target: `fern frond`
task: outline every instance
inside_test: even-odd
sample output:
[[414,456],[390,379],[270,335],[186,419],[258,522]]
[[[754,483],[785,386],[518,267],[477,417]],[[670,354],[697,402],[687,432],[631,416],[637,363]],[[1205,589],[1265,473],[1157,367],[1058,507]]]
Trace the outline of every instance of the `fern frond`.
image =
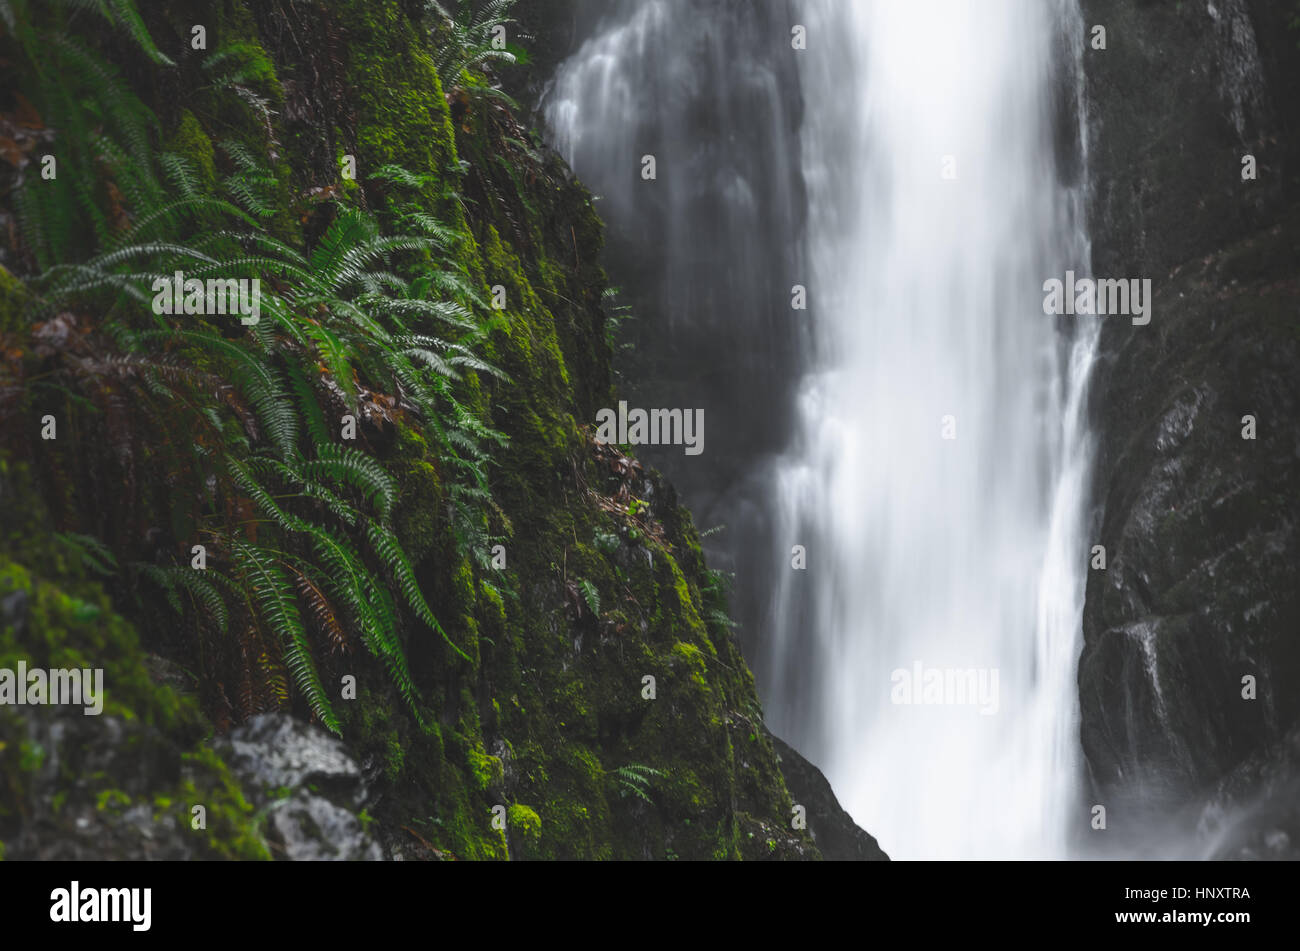
[[235,164],[237,171],[224,179],[224,187],[232,200],[257,218],[266,219],[275,216],[275,194],[278,184],[277,180],[261,163],[245,145],[237,141],[227,140],[219,145]]
[[[210,351],[226,357],[237,385],[253,404],[264,430],[283,457],[287,458],[295,451],[298,435],[298,418],[292,403],[285,394],[274,369],[245,348],[219,335],[206,331],[175,331],[175,336],[196,343]],[[154,336],[153,332],[142,336]]]
[[106,0],[107,18],[131,37],[146,55],[156,64],[166,66],[174,66],[175,62],[162,53],[155,44],[132,0]]
[[662,775],[661,771],[650,767],[638,764],[628,764],[613,771],[614,776],[619,785],[619,792],[621,799],[631,795],[647,802],[651,802],[648,792],[651,778]]
[[291,585],[273,556],[252,545],[238,541],[233,544],[233,552],[263,619],[279,637],[286,664],[294,681],[323,725],[332,732],[341,735],[340,727],[329,702],[312,658],[306,632]]
[[386,314],[401,317],[429,317],[457,328],[470,331],[478,330],[478,326],[467,309],[460,305],[452,302],[410,298],[404,299],[367,297],[361,299],[358,303],[368,303]]
[[414,210],[406,213],[402,219],[403,223],[412,225],[426,236],[432,239],[443,248],[453,248],[464,242],[464,236],[457,230],[448,226],[433,216],[425,212]]
[[136,561],[132,567],[163,589],[169,603],[179,613],[183,613],[179,593],[183,590],[189,594],[204,616],[212,620],[223,635],[229,630],[229,615],[225,600],[213,582],[220,582],[229,587],[230,582],[215,569],[210,568],[202,570],[178,566],[164,567]]
[[290,362],[287,367],[287,371],[290,387],[297,399],[297,405],[313,444],[317,447],[330,443],[331,438],[317,394],[306,374],[296,362]]
[[389,567],[397,581],[399,590],[417,616],[437,632],[454,651],[467,661],[472,661],[465,651],[452,641],[440,624],[425,600],[414,575],[413,569],[395,534],[377,522],[372,521],[367,524],[367,533],[373,548]]
[[335,652],[350,653],[351,647],[347,635],[331,603],[318,586],[302,571],[295,567],[290,566],[298,593],[307,605],[312,617],[331,642],[332,648]]
[[424,174],[413,173],[401,166],[393,164],[385,164],[372,173],[371,178],[380,181],[386,181],[416,190],[422,189],[436,180],[435,176]]
[[357,392],[352,367],[349,361],[355,351],[336,334],[315,321],[308,321],[303,324],[304,334],[316,344],[316,349],[332,376],[334,381],[341,390],[348,406],[355,410],[357,399]]
[[114,555],[99,539],[84,534],[68,532],[55,532],[52,536],[71,550],[85,567],[97,574],[106,577],[110,577],[116,574],[118,566]]
[[162,590],[169,604],[177,614],[183,614],[184,610],[179,594],[180,584],[177,578],[168,570],[159,566],[142,562],[131,563],[132,568],[147,578]]
[[600,613],[600,600],[599,591],[593,583],[586,579],[579,579],[577,584],[589,609],[593,615],[599,617]]
[[396,496],[396,482],[376,459],[357,448],[326,443],[318,448],[317,458],[301,464],[301,470],[307,477],[319,480],[330,479],[338,483],[349,484],[360,490],[370,503],[374,505],[381,519],[389,519]]

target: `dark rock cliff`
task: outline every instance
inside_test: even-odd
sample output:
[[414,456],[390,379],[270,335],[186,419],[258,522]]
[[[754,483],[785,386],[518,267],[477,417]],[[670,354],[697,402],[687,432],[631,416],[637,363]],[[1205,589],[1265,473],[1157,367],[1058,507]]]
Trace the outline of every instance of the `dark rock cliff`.
[[[1215,856],[1293,854],[1300,837],[1294,808],[1271,808],[1295,792],[1293,736],[1300,710],[1300,538],[1300,214],[1300,128],[1300,41],[1295,4],[1230,0],[1160,4],[1085,0],[1085,20],[1107,26],[1108,49],[1086,52],[1094,273],[1101,277],[1151,278],[1155,297],[1150,325],[1136,328],[1121,318],[1105,323],[1091,397],[1099,441],[1095,485],[1098,542],[1107,548],[1107,568],[1089,572],[1079,676],[1083,744],[1098,802],[1108,809],[1108,830],[1084,841],[1104,851]],[[1252,155],[1259,178],[1243,181],[1243,158]],[[1255,439],[1242,436],[1253,417]]]
[[806,808],[810,833],[824,858],[833,861],[887,861],[888,857],[879,846],[875,838],[859,827],[839,804],[828,781],[820,770],[781,739],[774,737],[774,743],[785,779],[794,799]]

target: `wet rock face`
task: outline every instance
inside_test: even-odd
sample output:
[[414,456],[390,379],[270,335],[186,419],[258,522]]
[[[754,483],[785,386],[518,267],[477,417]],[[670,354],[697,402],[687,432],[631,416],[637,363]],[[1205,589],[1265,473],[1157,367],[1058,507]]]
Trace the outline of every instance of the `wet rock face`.
[[1200,855],[1212,859],[1239,860],[1300,860],[1300,732],[1299,728],[1291,731],[1284,741],[1260,752],[1236,768],[1218,784],[1196,818],[1198,832],[1205,843]]
[[[39,709],[22,713],[26,721],[25,748],[40,752],[23,805],[26,815],[18,836],[5,844],[8,858],[51,860],[190,860],[210,857],[204,848],[205,832],[197,832],[176,815],[161,813],[157,793],[189,778],[191,771],[176,743],[152,729],[111,716],[86,717],[63,710]],[[273,857],[296,860],[377,860],[387,857],[359,816],[369,790],[360,768],[340,741],[320,729],[283,714],[266,714],[252,719],[215,744],[251,805],[263,818],[262,833]],[[97,791],[95,777],[116,776],[119,787]],[[209,801],[209,823],[216,824],[215,814]],[[69,776],[85,777],[70,784]]]
[[233,771],[241,780],[246,794],[256,807],[266,812],[266,839],[275,857],[293,860],[379,860],[386,856],[358,814],[368,797],[361,767],[351,758],[342,742],[319,728],[282,714],[264,714],[249,720],[217,745]]
[[829,783],[820,770],[786,743],[774,736],[773,742],[780,760],[781,770],[795,804],[804,806],[809,830],[823,858],[830,861],[888,861],[888,857],[879,846],[875,838],[859,827],[840,805]]
[[[1098,542],[1107,548],[1107,570],[1089,572],[1079,684],[1084,752],[1114,840],[1150,827],[1157,816],[1165,839],[1197,854],[1284,851],[1285,822],[1272,820],[1268,797],[1290,788],[1296,757],[1286,755],[1286,738],[1300,718],[1300,597],[1296,583],[1300,488],[1300,267],[1294,118],[1275,106],[1291,96],[1300,67],[1296,35],[1281,24],[1285,6],[1235,2],[1170,5],[1125,4],[1085,2],[1086,22],[1108,24],[1109,49],[1088,54],[1094,263],[1098,276],[1151,277],[1155,296],[1151,325],[1106,324],[1091,397],[1098,442],[1095,490]],[[1230,776],[1272,775],[1268,790],[1249,795]],[[1241,181],[1241,157],[1250,152],[1259,158],[1259,181]]]
[[[1295,506],[1300,478],[1300,391],[1294,370],[1300,351],[1293,323],[1300,296],[1300,283],[1270,267],[1246,281],[1230,276],[1242,261],[1262,255],[1282,260],[1297,253],[1294,228],[1279,228],[1183,268],[1155,299],[1155,317],[1149,328],[1138,328],[1106,369],[1100,417],[1105,460],[1100,538],[1109,555],[1106,571],[1091,571],[1084,619],[1086,643],[1079,670],[1084,746],[1096,779],[1104,786],[1159,788],[1175,804],[1189,791],[1214,783],[1242,759],[1279,738],[1297,718],[1296,682],[1300,682],[1300,599],[1293,578],[1300,553]],[[1254,677],[1256,700],[1243,699],[1247,677]],[[1253,417],[1256,439],[1242,436]]]
[[[1295,122],[1286,106],[1296,87],[1295,32],[1288,30],[1286,2],[1223,0],[1176,3],[1140,3],[1129,0],[1082,0],[1087,28],[1106,27],[1106,50],[1088,49],[1085,55],[1089,109],[1094,268],[1100,276],[1157,276],[1190,258],[1244,236],[1271,222],[1284,193],[1293,193]],[[1259,166],[1258,179],[1242,187],[1242,158],[1254,154]]]

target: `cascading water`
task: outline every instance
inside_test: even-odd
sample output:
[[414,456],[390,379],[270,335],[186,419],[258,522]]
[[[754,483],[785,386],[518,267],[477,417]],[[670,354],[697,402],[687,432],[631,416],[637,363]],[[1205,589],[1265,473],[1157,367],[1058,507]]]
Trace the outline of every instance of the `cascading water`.
[[[767,468],[762,491],[771,520],[766,558],[741,585],[739,598],[772,591],[755,658],[770,726],[823,768],[845,807],[895,858],[1063,855],[1078,809],[1076,665],[1088,543],[1085,530],[1090,447],[1082,410],[1096,327],[1061,325],[1043,314],[1043,281],[1089,268],[1081,220],[1079,70],[1083,25],[1072,2],[941,0],[931,3],[804,0],[777,29],[782,42],[763,54],[795,58],[804,107],[799,137],[806,197],[805,254],[790,253],[796,232],[754,233],[763,209],[791,198],[793,191],[764,192],[744,180],[710,191],[740,228],[692,230],[690,205],[675,205],[674,255],[744,262],[743,276],[786,309],[785,320],[801,328],[802,385],[787,389],[795,420],[785,452]],[[584,179],[615,199],[606,217],[637,214],[635,162],[652,148],[628,128],[681,128],[682,98],[722,100],[727,93],[689,80],[707,70],[710,83],[727,84],[733,64],[751,78],[766,67],[734,39],[706,47],[725,60],[690,71],[668,69],[662,96],[644,95],[649,77],[682,62],[683,35],[730,35],[705,20],[735,17],[731,4],[656,0],[624,9],[562,67],[546,110],[557,140]],[[895,671],[982,671],[987,691],[982,704],[900,703]],[[789,312],[790,284],[807,285],[809,310]],[[737,309],[724,333],[733,340],[755,329]],[[710,169],[729,161],[727,141],[715,142]],[[807,49],[791,49],[790,27],[806,27]],[[713,280],[736,282],[736,269],[712,265]],[[791,565],[795,545],[806,549],[806,571]],[[778,154],[762,165],[781,170],[793,157]],[[778,153],[790,143],[769,135],[768,149]],[[783,211],[774,219],[788,225],[800,217]],[[690,496],[689,474],[673,473]],[[658,278],[681,285],[665,267]],[[729,121],[760,121],[762,112]]]
[[[861,4],[822,0],[806,7],[810,42],[826,45],[804,59],[804,96],[829,107],[807,112],[803,140],[810,199],[809,284],[819,336],[818,369],[805,380],[802,436],[780,473],[778,491],[790,541],[807,546],[808,569],[783,575],[772,644],[782,666],[807,663],[820,673],[816,696],[787,696],[778,682],[768,698],[769,718],[821,763],[846,807],[891,853],[903,858],[1062,855],[1077,786],[1074,677],[1088,546],[1082,536],[1088,451],[1081,402],[1095,332],[1085,328],[1063,357],[1059,330],[1043,313],[1043,281],[1087,262],[1076,193],[1058,177],[1054,82],[1065,10],[1034,0],[1001,3]],[[959,694],[925,694],[926,679],[970,670],[985,678],[988,694],[964,705]]]

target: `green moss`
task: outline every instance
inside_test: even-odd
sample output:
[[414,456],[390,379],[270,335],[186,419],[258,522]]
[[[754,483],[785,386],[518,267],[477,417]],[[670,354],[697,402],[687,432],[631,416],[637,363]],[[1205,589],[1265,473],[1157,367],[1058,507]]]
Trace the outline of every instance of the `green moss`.
[[46,755],[44,749],[40,744],[24,740],[19,743],[19,752],[18,769],[23,772],[37,772],[44,763]]
[[0,265],[0,333],[12,333],[25,328],[28,322],[26,313],[29,305],[29,297],[23,284],[6,269]]
[[673,656],[683,661],[687,668],[691,680],[699,686],[707,688],[708,684],[704,657],[699,648],[692,644],[682,642],[678,642],[673,645],[672,652]]
[[508,826],[510,830],[527,840],[537,841],[541,837],[542,823],[536,811],[526,805],[518,804],[512,804],[508,809]]
[[[177,799],[181,820],[196,836],[200,836],[207,850],[213,857],[247,860],[269,860],[270,853],[253,820],[253,807],[248,803],[225,763],[211,748],[205,746],[182,756],[187,777],[182,784]],[[200,804],[206,809],[206,829],[194,829],[193,807]]]
[[242,85],[263,94],[275,103],[283,103],[284,95],[277,73],[264,48],[255,38],[256,26],[247,16],[239,18],[225,34],[220,51],[224,59],[223,70],[226,75],[238,74]]
[[143,719],[146,724],[165,729],[188,726],[192,730],[201,730],[201,717],[192,705],[183,709],[180,699],[170,687],[154,685],[143,664],[138,638],[132,626],[112,611],[107,597],[97,584],[82,583],[79,596],[33,576],[28,569],[0,553],[0,598],[20,593],[30,607],[22,636],[11,624],[0,633],[0,667],[14,668],[20,660],[30,667],[53,668],[104,668],[104,715]]
[[477,789],[485,791],[491,788],[499,788],[504,781],[504,771],[502,762],[498,757],[489,755],[484,750],[471,748],[468,752],[468,762],[470,771],[474,779]]
[[96,798],[96,810],[119,812],[124,808],[130,805],[131,799],[127,793],[116,789],[107,789],[99,792]]
[[487,581],[481,581],[479,585],[479,603],[486,618],[490,619],[492,631],[504,631],[507,617],[505,602],[500,592],[494,585]]
[[417,563],[437,549],[439,542],[439,508],[444,501],[441,484],[436,468],[430,462],[420,459],[398,467],[401,477],[396,527],[410,557]]
[[385,774],[390,782],[396,782],[401,775],[405,764],[405,749],[396,731],[392,729],[386,736],[386,743]]
[[[397,0],[346,0],[337,4],[340,21],[349,24],[348,80],[354,99],[353,106],[360,120],[357,131],[358,179],[365,180],[372,171],[386,164],[396,164],[414,172],[441,175],[453,167],[456,153],[450,116],[433,61],[416,33],[416,29]],[[431,191],[426,196],[432,205],[443,206],[442,196]]]
[[468,558],[463,558],[459,563],[453,576],[454,594],[459,607],[465,613],[471,613],[476,605],[475,588],[473,569]]
[[186,109],[181,114],[181,118],[177,129],[167,144],[167,149],[187,160],[204,186],[210,189],[215,187],[217,179],[215,151],[211,141],[195,116],[190,110]]

